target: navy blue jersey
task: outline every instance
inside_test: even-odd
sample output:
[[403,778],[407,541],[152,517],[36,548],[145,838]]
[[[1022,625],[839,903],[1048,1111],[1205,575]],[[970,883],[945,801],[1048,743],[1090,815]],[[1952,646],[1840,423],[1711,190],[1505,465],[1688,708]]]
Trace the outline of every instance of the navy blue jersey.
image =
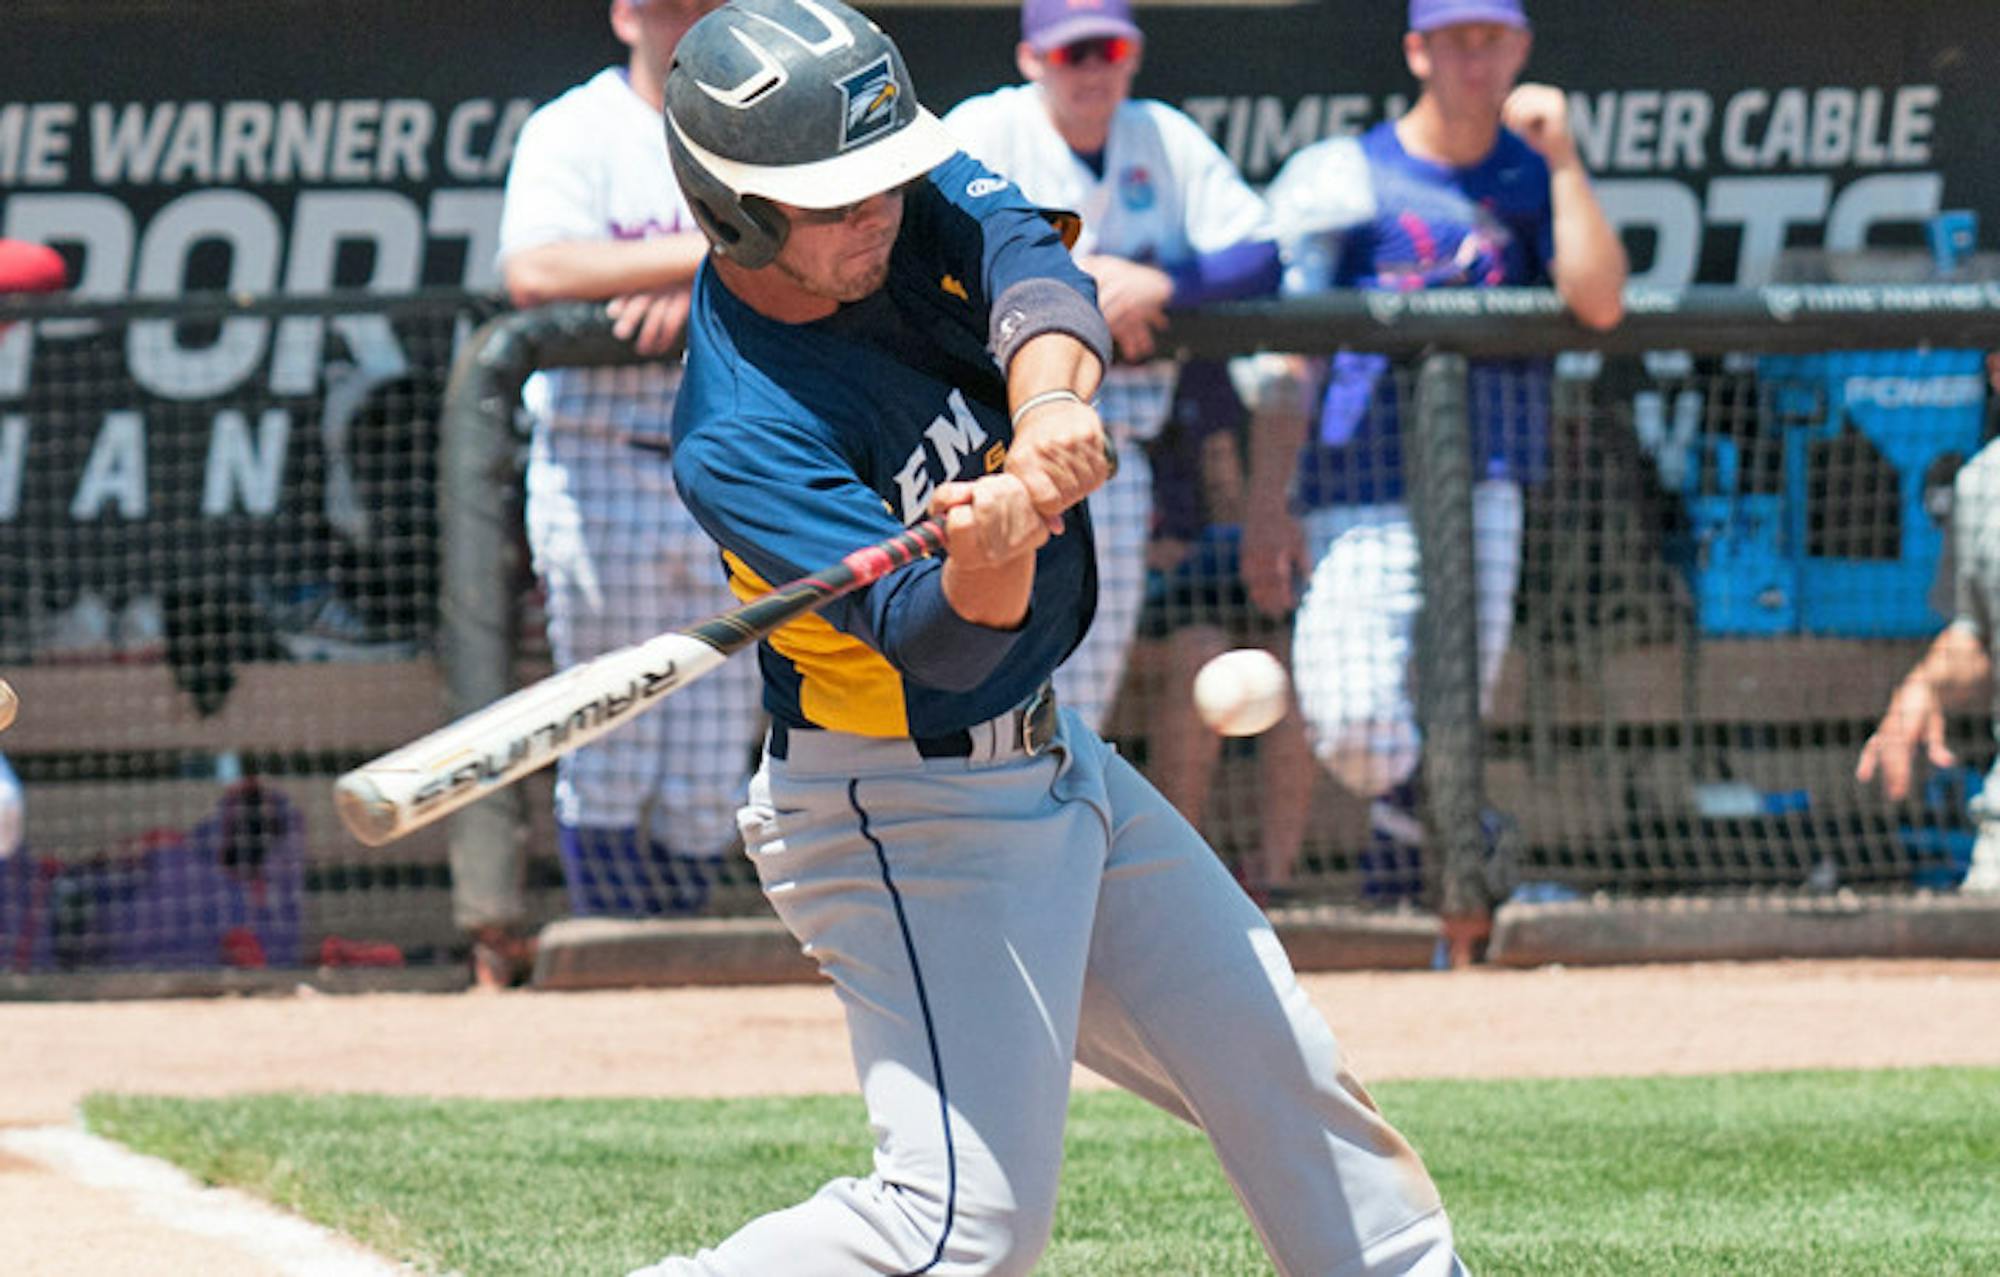
[[[1504,129],[1486,158],[1458,169],[1414,156],[1404,149],[1392,122],[1383,122],[1359,138],[1327,139],[1293,155],[1267,192],[1286,257],[1285,294],[1298,295],[1338,288],[1408,291],[1435,288],[1547,284],[1553,255],[1553,212],[1547,163],[1517,135]],[[1344,351],[1333,356],[1316,436],[1300,459],[1300,497],[1306,506],[1396,500],[1403,494],[1400,442],[1401,395],[1386,356]],[[1551,363],[1546,359],[1472,360],[1469,403],[1479,478],[1536,479],[1546,468]]]
[[[1012,186],[961,153],[910,190],[884,288],[820,321],[794,325],[762,317],[730,293],[707,265],[697,278],[689,322],[686,367],[674,419],[676,481],[686,505],[721,548],[733,590],[744,599],[831,563],[924,517],[935,485],[1001,471],[1011,437],[1005,380],[987,346],[991,303],[1015,283],[1040,278],[1058,279],[1095,303],[1094,286],[1075,265],[1054,228]],[[1081,504],[1066,516],[1066,531],[1040,549],[1029,616],[1018,631],[1000,631],[966,622],[944,605],[937,560],[913,564],[777,633],[759,648],[767,708],[779,722],[878,736],[937,736],[990,718],[1027,700],[1080,639],[1095,607],[1095,569],[1087,513]]]

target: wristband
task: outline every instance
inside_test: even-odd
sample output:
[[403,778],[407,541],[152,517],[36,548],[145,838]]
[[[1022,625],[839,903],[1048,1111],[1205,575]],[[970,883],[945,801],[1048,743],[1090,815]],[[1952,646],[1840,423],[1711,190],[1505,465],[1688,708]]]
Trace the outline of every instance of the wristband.
[[1018,427],[1023,418],[1036,408],[1052,402],[1067,401],[1087,405],[1087,401],[1074,390],[1067,388],[1057,388],[1034,394],[1013,410],[1010,419],[1010,425]]

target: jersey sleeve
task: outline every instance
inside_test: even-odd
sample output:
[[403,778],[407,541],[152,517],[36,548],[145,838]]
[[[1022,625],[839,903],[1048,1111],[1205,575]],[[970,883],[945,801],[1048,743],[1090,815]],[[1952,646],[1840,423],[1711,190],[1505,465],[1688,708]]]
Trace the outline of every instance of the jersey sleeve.
[[[794,580],[903,530],[881,497],[858,480],[850,460],[818,432],[801,423],[776,416],[735,420],[715,418],[680,436],[673,456],[675,479],[684,503],[713,541],[772,587]],[[944,602],[940,561],[921,560],[821,609],[819,614],[837,629],[872,647],[903,675],[920,684],[950,690],[968,690],[990,675],[1013,645],[1020,631],[993,629],[964,620]]]
[[1365,155],[1357,139],[1339,138],[1318,142],[1289,158],[1265,193],[1284,262],[1282,292],[1289,296],[1322,292],[1335,286],[1345,235],[1375,216],[1375,194]]
[[944,205],[929,227],[946,259],[981,280],[981,296],[991,299],[989,348],[1003,369],[1017,349],[1033,337],[1049,331],[1066,332],[1094,350],[1104,367],[1111,366],[1109,329],[1098,309],[1095,283],[1075,262],[1056,227],[1010,182],[962,151],[932,172],[931,181]]
[[552,243],[604,238],[605,217],[596,183],[588,166],[596,150],[585,140],[570,136],[565,100],[559,99],[533,114],[521,130],[505,184],[497,256],[502,265],[513,252]]

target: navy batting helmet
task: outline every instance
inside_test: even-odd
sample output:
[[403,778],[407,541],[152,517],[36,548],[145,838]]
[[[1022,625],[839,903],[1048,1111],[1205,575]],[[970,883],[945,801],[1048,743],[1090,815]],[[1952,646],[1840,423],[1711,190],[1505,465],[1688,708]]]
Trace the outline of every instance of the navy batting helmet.
[[766,265],[778,254],[790,229],[774,200],[809,210],[844,207],[908,182],[948,159],[957,149],[938,120],[918,103],[904,62],[894,42],[867,18],[839,0],[734,0],[696,23],[680,40],[666,87],[667,139],[673,170],[699,224],[720,253],[750,268]]

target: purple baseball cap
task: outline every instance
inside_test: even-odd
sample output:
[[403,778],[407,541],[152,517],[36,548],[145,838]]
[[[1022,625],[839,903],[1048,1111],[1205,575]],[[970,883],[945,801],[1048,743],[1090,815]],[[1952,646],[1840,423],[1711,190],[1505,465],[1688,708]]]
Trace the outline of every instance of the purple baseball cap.
[[1022,39],[1039,53],[1094,37],[1119,36],[1142,41],[1142,32],[1133,20],[1129,0],[1024,0],[1021,13]]
[[1526,31],[1529,25],[1520,0],[1410,0],[1408,18],[1410,30],[1423,33],[1454,25],[1473,23],[1495,23]]

